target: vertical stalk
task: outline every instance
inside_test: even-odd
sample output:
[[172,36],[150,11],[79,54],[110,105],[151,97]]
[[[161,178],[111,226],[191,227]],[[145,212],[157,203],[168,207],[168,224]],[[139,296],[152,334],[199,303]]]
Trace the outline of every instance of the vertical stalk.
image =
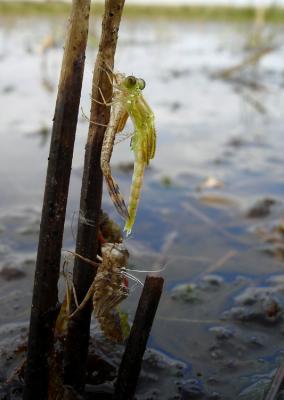
[[[105,128],[109,121],[110,108],[92,101],[88,137],[86,147],[83,178],[81,191],[80,210],[76,246],[76,252],[84,257],[95,261],[98,248],[98,238],[99,216],[101,208],[102,188],[102,172],[100,166],[100,157]],[[106,0],[99,49],[94,69],[92,89],[92,98],[102,101],[99,90],[103,92],[105,98],[109,100],[112,96],[112,86],[104,69],[113,68],[119,27],[124,4],[124,0]],[[90,329],[91,305],[89,301],[89,307],[86,307],[69,322],[68,333],[66,340],[65,383],[72,386],[78,391],[83,391],[84,386]],[[79,303],[82,301],[94,278],[96,272],[92,266],[77,257],[74,265],[73,280]]]
[[160,277],[147,276],[145,282],[136,312],[134,320],[121,362],[118,373],[113,400],[133,400],[141,368],[142,361],[148,339],[162,292],[164,280]]
[[53,125],[42,213],[34,285],[31,313],[26,373],[25,380],[24,400],[39,399],[43,400],[47,399],[48,377],[48,356],[52,343],[55,320],[57,314],[58,294],[57,284],[59,276],[61,251],[67,200],[75,136],[81,91],[88,31],[90,0],[73,0],[61,71]]

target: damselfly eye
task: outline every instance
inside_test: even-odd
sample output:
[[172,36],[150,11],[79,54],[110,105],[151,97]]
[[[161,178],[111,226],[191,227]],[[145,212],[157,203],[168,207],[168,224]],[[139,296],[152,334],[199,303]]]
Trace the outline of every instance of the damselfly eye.
[[142,79],[138,79],[138,86],[140,90],[143,90],[145,88],[146,84],[144,80]]
[[125,81],[125,85],[127,88],[131,88],[135,86],[137,82],[137,79],[133,76],[130,76],[126,77]]

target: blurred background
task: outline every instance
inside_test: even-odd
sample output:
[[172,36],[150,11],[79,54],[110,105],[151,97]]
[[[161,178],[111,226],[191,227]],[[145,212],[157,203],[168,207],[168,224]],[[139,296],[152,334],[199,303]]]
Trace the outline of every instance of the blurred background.
[[[164,269],[165,288],[149,344],[153,352],[148,358],[148,373],[142,374],[138,398],[170,399],[174,398],[231,399],[260,399],[270,383],[273,372],[282,360],[284,325],[283,317],[284,287],[283,151],[284,147],[283,122],[284,92],[283,45],[284,1],[206,0],[158,1],[128,0],[121,25],[115,65],[115,70],[143,78],[146,82],[144,94],[155,114],[158,140],[156,157],[147,171],[133,234],[125,242],[131,254],[130,267],[143,270]],[[70,3],[26,2],[0,2],[0,95],[1,113],[0,136],[0,346],[1,352],[0,379],[4,378],[15,368],[15,361],[6,357],[11,349],[26,338],[42,202],[54,108]],[[102,4],[96,2],[92,8],[86,64],[74,156],[63,248],[74,249],[85,144],[88,130],[92,73],[101,27]],[[119,142],[115,147],[112,159],[113,174],[127,200],[129,193],[133,163],[128,139]],[[122,309],[132,318],[141,291],[138,287],[122,305]],[[102,206],[117,223],[123,225],[106,192]],[[145,274],[136,273],[140,280],[144,281]],[[132,132],[131,122],[126,128],[126,133]],[[94,320],[92,330],[99,330]]]

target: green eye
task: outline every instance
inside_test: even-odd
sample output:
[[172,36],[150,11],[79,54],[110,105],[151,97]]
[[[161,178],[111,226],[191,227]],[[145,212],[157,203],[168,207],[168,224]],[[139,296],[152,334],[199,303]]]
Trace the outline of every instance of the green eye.
[[131,88],[135,86],[137,82],[137,79],[133,76],[129,76],[125,78],[125,85],[127,88]]
[[146,84],[144,80],[142,79],[138,79],[138,86],[140,90],[143,90],[145,88]]

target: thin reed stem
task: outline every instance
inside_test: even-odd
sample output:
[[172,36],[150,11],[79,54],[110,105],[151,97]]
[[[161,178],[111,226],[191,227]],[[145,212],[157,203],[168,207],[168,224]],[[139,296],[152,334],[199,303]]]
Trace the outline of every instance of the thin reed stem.
[[53,342],[53,334],[55,322],[58,312],[58,283],[63,233],[74,143],[76,130],[84,67],[86,43],[87,42],[90,0],[73,0],[68,32],[66,39],[54,117],[43,205],[34,284],[30,323],[26,374],[25,381],[24,400],[47,400],[48,382],[48,366],[49,355]]
[[[78,224],[76,247],[76,253],[95,262],[98,249],[98,240],[99,218],[101,209],[102,189],[103,178],[100,163],[101,148],[106,127],[109,121],[110,109],[104,104],[99,104],[93,100],[89,119],[97,124],[90,122],[86,147],[83,178],[81,191],[80,210],[80,216]],[[92,98],[99,98],[99,87],[107,98],[112,98],[112,86],[105,71],[106,68],[113,68],[119,27],[124,4],[124,0],[106,0],[99,49],[94,70],[92,88]],[[65,374],[64,379],[66,384],[71,385],[76,391],[83,392],[85,383],[86,367],[90,330],[91,302],[70,320],[66,342]],[[73,280],[79,303],[83,300],[94,279],[96,271],[89,263],[76,256],[74,267]],[[75,310],[75,303],[73,302],[71,312]],[[92,220],[92,224],[84,222]]]

